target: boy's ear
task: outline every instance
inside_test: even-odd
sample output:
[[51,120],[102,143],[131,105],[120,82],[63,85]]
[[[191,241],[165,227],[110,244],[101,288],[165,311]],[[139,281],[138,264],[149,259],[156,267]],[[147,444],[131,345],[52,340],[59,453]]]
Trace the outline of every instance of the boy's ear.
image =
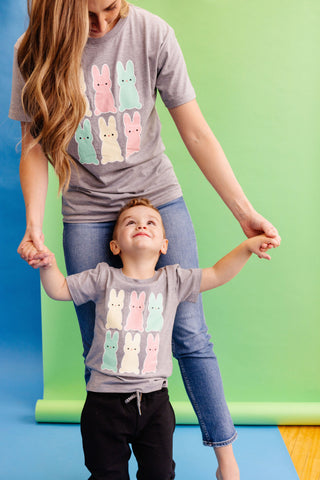
[[116,240],[112,239],[114,240],[111,240],[110,244],[110,248],[111,252],[115,255],[119,255],[120,253],[120,248]]
[[163,244],[160,250],[160,253],[165,255],[167,253],[168,245],[168,239],[163,239]]

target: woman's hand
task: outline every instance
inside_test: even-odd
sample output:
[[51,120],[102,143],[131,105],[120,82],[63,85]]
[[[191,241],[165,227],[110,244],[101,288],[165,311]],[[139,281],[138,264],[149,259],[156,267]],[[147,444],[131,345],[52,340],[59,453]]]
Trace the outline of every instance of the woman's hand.
[[41,229],[33,228],[35,229],[27,229],[23,238],[17,250],[18,253],[21,257],[24,260],[31,266],[34,268],[38,268],[42,266],[39,261],[35,261],[35,256],[39,253],[45,251],[44,242],[44,237],[43,233]]
[[273,246],[279,246],[281,242],[281,238],[278,233],[277,229],[267,220],[257,212],[253,211],[250,215],[239,219],[239,222],[245,234],[249,238],[259,235],[263,234],[269,237],[274,239],[277,244]]

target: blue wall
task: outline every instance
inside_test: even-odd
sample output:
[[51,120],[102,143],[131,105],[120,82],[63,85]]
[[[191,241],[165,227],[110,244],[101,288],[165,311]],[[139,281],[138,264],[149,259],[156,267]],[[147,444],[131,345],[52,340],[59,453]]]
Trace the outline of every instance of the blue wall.
[[10,101],[13,47],[16,40],[24,30],[27,20],[25,0],[0,2],[1,31],[0,72],[0,107],[1,115],[0,119],[1,131],[0,156],[0,246],[2,254],[0,281],[0,348],[20,349],[41,350],[40,292],[38,272],[34,271],[21,260],[16,251],[24,232],[25,221],[24,204],[19,182],[19,154],[20,124],[7,118]]

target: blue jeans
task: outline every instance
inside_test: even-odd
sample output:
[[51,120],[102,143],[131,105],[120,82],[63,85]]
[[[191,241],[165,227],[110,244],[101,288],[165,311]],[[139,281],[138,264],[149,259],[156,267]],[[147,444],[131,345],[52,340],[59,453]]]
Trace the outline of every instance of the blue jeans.
[[[236,433],[225,399],[219,367],[210,339],[204,317],[201,295],[197,303],[184,302],[179,305],[175,320],[172,345],[174,357],[178,360],[185,387],[198,419],[202,434],[204,444],[216,447],[228,445],[236,438]],[[109,248],[109,243],[112,237],[114,222],[105,223],[73,224],[65,223],[63,236],[66,267],[69,275],[88,269],[94,268],[98,263],[103,261],[115,267],[121,267],[121,259],[113,256]],[[198,258],[195,234],[189,213],[182,197],[174,201],[159,207],[169,243],[167,254],[160,257],[157,268],[170,264],[179,264],[184,268],[198,268]],[[85,358],[89,350],[93,339],[95,315],[95,306],[93,302],[89,302],[83,305],[75,307],[79,322],[83,343]]]

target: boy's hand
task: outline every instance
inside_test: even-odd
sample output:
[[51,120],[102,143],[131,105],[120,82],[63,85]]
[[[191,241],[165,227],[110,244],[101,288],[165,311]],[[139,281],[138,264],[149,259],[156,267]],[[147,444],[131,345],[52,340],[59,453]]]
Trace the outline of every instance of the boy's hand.
[[266,252],[272,248],[275,248],[279,246],[279,243],[276,238],[267,237],[264,235],[260,235],[258,236],[249,238],[246,242],[248,246],[249,251],[256,254],[259,258],[270,260],[271,260],[271,256]]
[[[55,262],[55,258],[54,255],[47,247],[43,246],[42,250],[40,252],[36,251],[32,251],[32,258],[28,263],[35,269],[41,268],[46,269],[50,268],[53,264]],[[35,247],[30,247],[35,250]]]
[[38,268],[32,265],[33,256],[37,253],[43,251],[44,247],[43,243],[44,241],[44,236],[41,229],[35,228],[28,228],[26,231],[24,236],[17,250],[18,254],[20,255],[22,259],[26,261],[28,264],[33,266],[33,268]]

